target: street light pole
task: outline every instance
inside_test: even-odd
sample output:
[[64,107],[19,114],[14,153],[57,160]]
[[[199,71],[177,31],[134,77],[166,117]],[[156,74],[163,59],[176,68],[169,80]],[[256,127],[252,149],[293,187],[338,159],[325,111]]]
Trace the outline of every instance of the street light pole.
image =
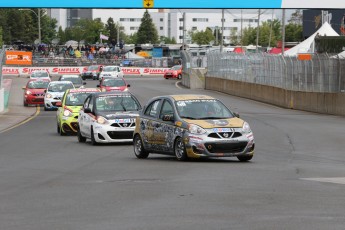
[[20,9],[18,10],[23,11],[27,10],[25,11],[30,11],[34,13],[38,19],[38,35],[39,45],[41,42],[41,18],[40,9],[38,9],[38,13],[37,14],[34,10],[30,9]]

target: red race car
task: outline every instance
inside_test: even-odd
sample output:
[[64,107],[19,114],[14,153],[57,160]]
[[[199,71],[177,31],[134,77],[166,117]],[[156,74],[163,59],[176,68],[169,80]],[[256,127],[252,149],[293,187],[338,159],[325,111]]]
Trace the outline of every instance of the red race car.
[[174,78],[181,79],[182,77],[182,65],[175,65],[164,73],[164,78],[166,79],[170,78]]
[[127,84],[124,78],[102,78],[99,85],[96,86],[99,87],[102,92],[111,91],[128,91],[128,89],[130,86],[131,85]]
[[44,98],[45,92],[44,92],[47,88],[50,81],[51,80],[45,79],[37,79],[39,80],[34,79],[30,79],[26,85],[27,86],[22,87],[22,88],[24,91],[24,98],[23,102],[24,106],[33,105],[39,105],[44,104]]

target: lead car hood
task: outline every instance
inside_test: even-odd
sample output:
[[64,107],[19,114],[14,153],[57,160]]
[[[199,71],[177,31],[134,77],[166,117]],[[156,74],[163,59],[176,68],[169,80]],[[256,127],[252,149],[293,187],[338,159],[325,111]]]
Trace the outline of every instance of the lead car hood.
[[230,118],[228,119],[210,119],[200,120],[182,119],[186,122],[190,124],[194,124],[207,129],[220,127],[227,128],[238,128],[242,127],[244,122],[242,119],[236,118]]

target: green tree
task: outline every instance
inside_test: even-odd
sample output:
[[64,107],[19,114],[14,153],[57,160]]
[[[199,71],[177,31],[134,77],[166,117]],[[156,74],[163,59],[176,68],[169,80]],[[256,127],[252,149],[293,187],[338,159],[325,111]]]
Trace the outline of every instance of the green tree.
[[165,44],[176,44],[176,41],[174,37],[170,38],[169,37],[161,36],[160,38],[160,42],[163,42]]
[[2,37],[3,37],[2,31],[2,27],[0,27],[0,47],[4,46],[3,45],[3,41]]
[[214,37],[211,29],[210,28],[206,28],[205,31],[195,31],[191,33],[192,43],[195,43],[199,45],[206,45],[210,44],[211,41],[214,41],[215,37]]
[[113,18],[109,17],[111,18],[108,18],[106,25],[105,23],[105,28],[109,36],[109,40],[107,40],[113,44],[113,45],[118,43],[120,41],[117,41],[117,34],[119,30],[119,25],[114,22]]
[[232,28],[230,32],[230,41],[231,45],[239,45],[239,38],[237,30],[237,28]]
[[285,28],[285,41],[288,42],[299,42],[303,40],[303,29],[302,25],[297,24],[293,23],[289,23]]
[[243,46],[246,46],[251,44],[255,44],[256,42],[256,28],[250,27],[246,27],[248,28],[244,28],[242,32],[242,40],[241,42]]
[[296,24],[298,25],[302,25],[303,23],[303,14],[302,10],[298,9],[293,13],[291,14],[291,18],[287,21],[290,23]]
[[57,37],[59,38],[59,43],[61,44],[65,44],[66,40],[67,42],[66,35],[66,34],[64,30],[63,31],[61,26],[60,25],[57,33]]
[[138,44],[137,41],[137,37],[138,35],[135,31],[135,33],[128,35],[127,35],[123,37],[126,44]]
[[[215,40],[215,45],[217,45],[221,44],[221,41],[223,37],[223,35],[219,27],[215,27],[217,28],[213,31],[213,35],[215,39],[214,42]],[[218,41],[217,39],[218,36]]]
[[141,23],[138,30],[137,35],[137,43],[139,44],[143,44],[147,43],[156,44],[158,43],[158,33],[156,27],[153,22],[151,17],[147,10],[146,10],[141,20]]
[[[86,43],[93,44],[100,41],[100,33],[105,30],[104,24],[102,22],[100,18],[97,18],[93,20],[89,19],[80,19],[73,28],[73,30],[75,30],[80,31],[79,30],[83,31],[83,39]],[[77,40],[81,38],[76,37],[76,32],[74,31],[72,35],[73,40]]]

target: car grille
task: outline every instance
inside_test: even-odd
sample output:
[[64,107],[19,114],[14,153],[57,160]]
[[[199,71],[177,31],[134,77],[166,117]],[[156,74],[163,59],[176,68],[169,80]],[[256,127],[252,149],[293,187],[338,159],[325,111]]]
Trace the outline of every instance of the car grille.
[[107,133],[111,139],[132,139],[133,137],[133,131],[118,132],[114,131],[108,131]]
[[220,139],[224,138],[228,139],[226,138],[236,138],[241,136],[243,135],[239,132],[221,132],[217,133],[212,133],[208,135],[208,137]]
[[61,100],[61,97],[54,97],[53,99],[57,100]]
[[31,100],[34,102],[43,102],[44,100],[44,98],[35,98]]
[[135,127],[135,123],[114,123],[110,125],[113,127],[126,128],[131,127]]
[[242,152],[245,148],[247,146],[247,142],[236,142],[232,143],[205,143],[204,145],[207,150],[211,153],[231,153]]
[[32,94],[33,96],[42,97],[46,94]]

